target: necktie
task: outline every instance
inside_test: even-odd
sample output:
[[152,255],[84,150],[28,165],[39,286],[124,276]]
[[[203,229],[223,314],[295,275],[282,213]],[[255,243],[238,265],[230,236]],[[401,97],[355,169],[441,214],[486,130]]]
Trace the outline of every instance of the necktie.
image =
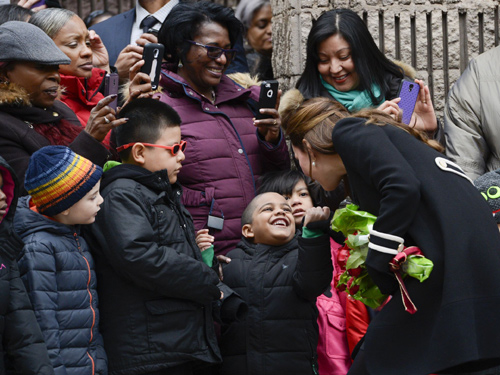
[[158,21],[154,16],[150,15],[145,18],[144,18],[140,24],[141,29],[142,28],[144,33],[147,33],[152,27],[158,23]]

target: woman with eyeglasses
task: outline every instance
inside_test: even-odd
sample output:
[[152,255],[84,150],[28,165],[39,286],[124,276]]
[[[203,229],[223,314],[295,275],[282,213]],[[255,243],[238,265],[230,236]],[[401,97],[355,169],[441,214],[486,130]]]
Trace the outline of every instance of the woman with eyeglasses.
[[258,100],[260,87],[256,86],[246,89],[238,85],[223,73],[235,56],[234,44],[241,29],[241,23],[236,19],[232,10],[218,4],[207,2],[181,3],[173,8],[160,30],[158,39],[165,47],[164,63],[160,81],[162,89],[160,100],[172,106],[179,114],[182,121],[181,128],[183,140],[187,141],[186,158],[178,179],[184,188],[183,203],[192,215],[196,230],[207,229],[215,238],[215,254],[224,254],[233,248],[241,238],[241,215],[256,193],[257,178],[266,171],[289,168],[288,150],[280,129],[280,116],[275,108],[261,109],[261,113],[269,115],[267,119],[255,120],[255,113],[252,108]]

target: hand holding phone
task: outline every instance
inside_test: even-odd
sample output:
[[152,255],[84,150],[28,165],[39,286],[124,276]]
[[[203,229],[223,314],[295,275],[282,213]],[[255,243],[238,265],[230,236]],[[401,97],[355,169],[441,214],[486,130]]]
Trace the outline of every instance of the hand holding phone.
[[272,115],[264,114],[260,113],[260,109],[265,108],[270,108],[274,109],[276,105],[278,95],[278,91],[279,83],[277,80],[269,80],[261,82],[261,86],[258,105],[259,110],[256,115],[256,119],[272,118]]
[[164,53],[164,46],[159,43],[149,43],[144,46],[143,53],[143,59],[145,62],[140,71],[148,74],[151,78],[151,82],[152,90],[156,90],[158,86],[160,77],[161,66],[162,60]]
[[419,84],[409,80],[404,79],[401,82],[398,95],[401,99],[398,104],[399,108],[403,110],[402,122],[408,125],[410,122],[415,106],[419,93],[420,88]]

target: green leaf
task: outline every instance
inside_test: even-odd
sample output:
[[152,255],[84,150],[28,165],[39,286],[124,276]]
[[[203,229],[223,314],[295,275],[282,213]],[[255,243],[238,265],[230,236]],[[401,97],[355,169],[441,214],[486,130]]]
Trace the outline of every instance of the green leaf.
[[363,234],[368,234],[376,219],[374,215],[364,211],[358,211],[358,206],[349,203],[345,208],[336,210],[332,222],[332,230],[340,231],[346,236],[355,232],[359,232]]
[[365,263],[366,258],[362,253],[357,251],[353,251],[349,257],[346,262],[346,269],[351,269],[356,268],[361,265]]
[[417,279],[421,282],[425,281],[430,275],[433,268],[433,262],[425,257],[419,256],[411,255],[403,265],[403,272],[409,276],[413,277]]

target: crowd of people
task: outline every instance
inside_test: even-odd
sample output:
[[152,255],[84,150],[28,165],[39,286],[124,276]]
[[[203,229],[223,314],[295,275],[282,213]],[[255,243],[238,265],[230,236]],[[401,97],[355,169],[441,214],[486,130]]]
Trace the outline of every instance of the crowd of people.
[[[314,22],[308,36],[305,66],[295,88],[279,94],[275,108],[260,107],[260,81],[274,79],[272,64],[272,9],[269,0],[241,0],[236,10],[208,1],[138,0],[134,8],[118,15],[95,11],[84,19],[53,1],[22,0],[16,5],[0,5],[0,296],[0,373],[63,375],[255,375],[278,374],[363,375],[500,374],[500,329],[495,320],[500,305],[500,176],[495,102],[500,93],[495,62],[500,46],[474,59],[449,93],[443,125],[435,115],[429,89],[410,65],[387,58],[378,48],[363,20],[350,9],[327,10]],[[351,205],[375,218],[364,241],[366,262],[348,252],[353,236],[331,228],[339,212]],[[434,265],[428,279],[400,278],[394,263],[407,261],[416,247]],[[152,90],[153,77],[142,71],[144,47],[153,42],[164,47],[158,90]],[[378,308],[362,301],[353,287],[355,273],[363,269],[385,299]],[[404,124],[400,87],[409,80],[418,90],[413,111]],[[108,94],[111,76],[119,78],[120,92]],[[339,284],[347,263],[351,278],[348,289]]]

